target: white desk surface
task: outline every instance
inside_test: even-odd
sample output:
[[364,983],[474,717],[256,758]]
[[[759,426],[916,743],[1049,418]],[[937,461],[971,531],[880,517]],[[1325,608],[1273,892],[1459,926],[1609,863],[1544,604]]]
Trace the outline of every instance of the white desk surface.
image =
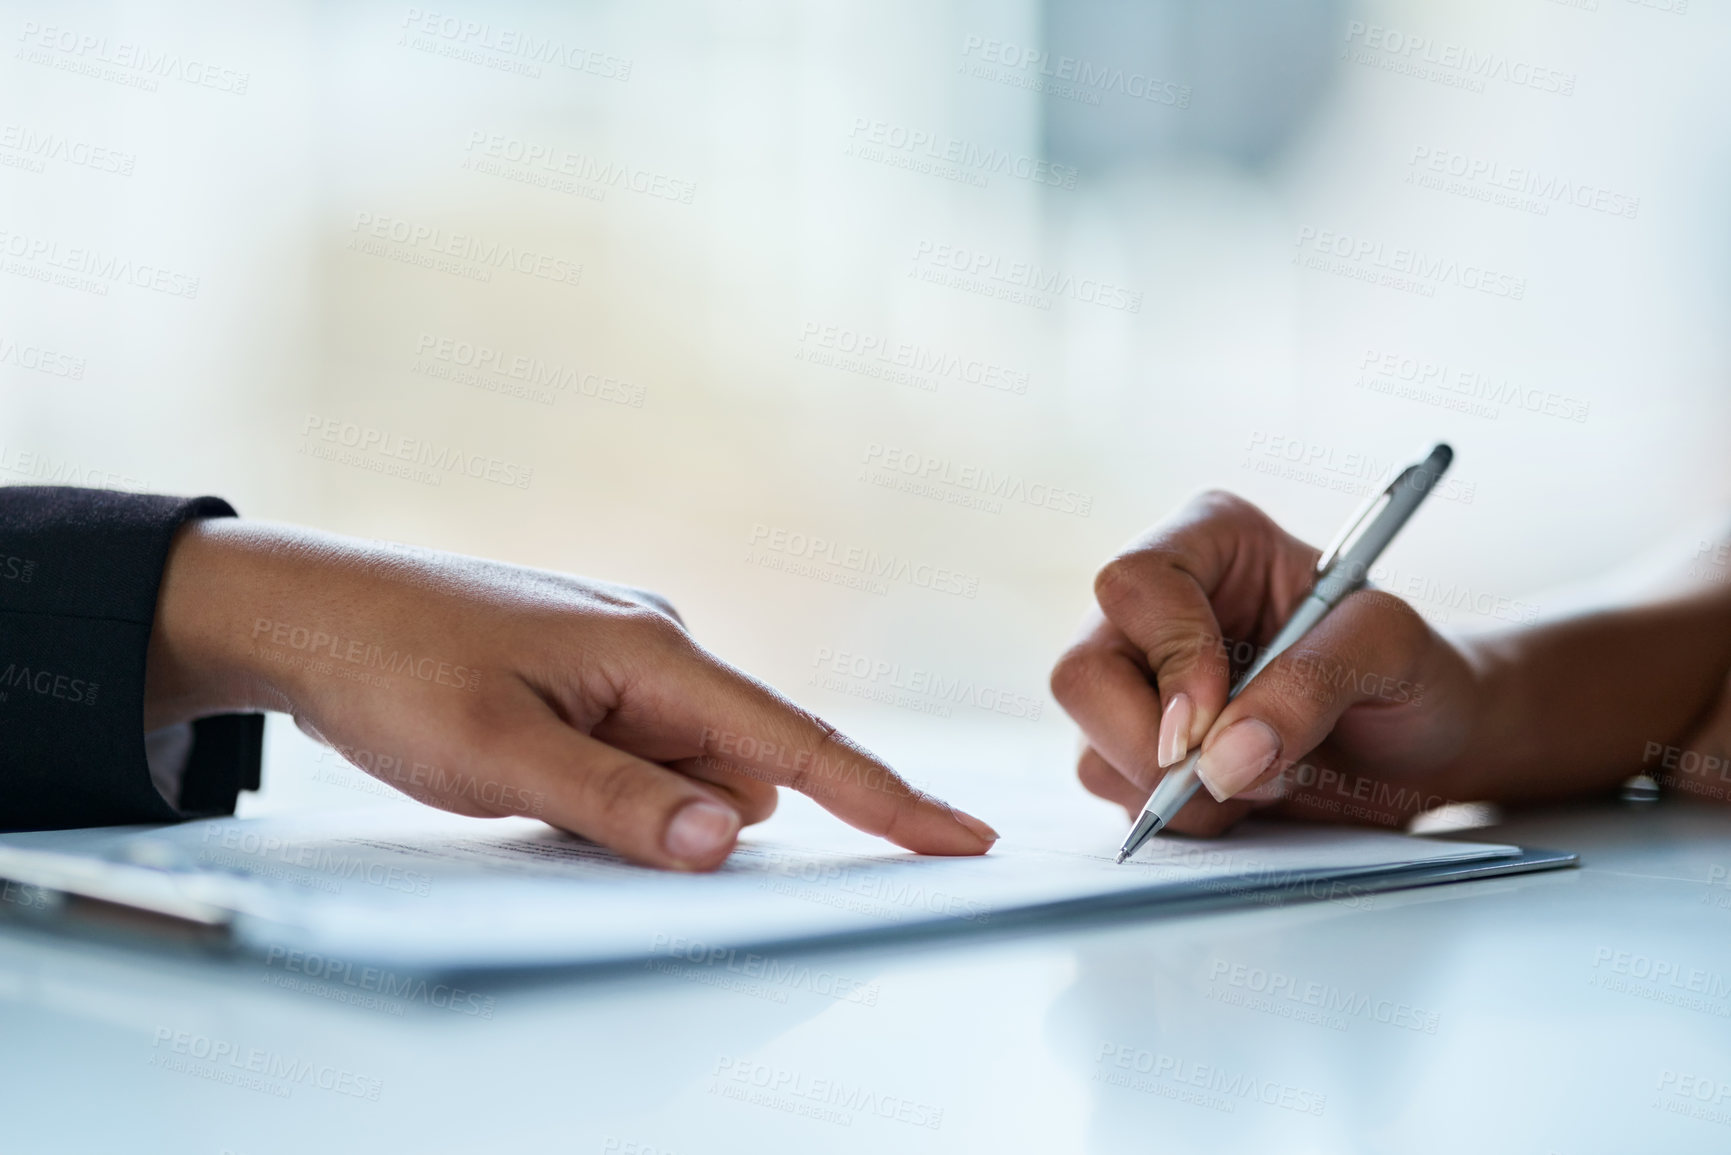
[[[755,963],[476,984],[456,1000],[491,1017],[450,1010],[436,990],[355,1007],[325,997],[346,989],[276,969],[129,950],[13,928],[0,931],[6,1150],[303,1153],[310,1151],[1161,1151],[1450,1152],[1726,1151],[1731,1132],[1731,812],[1667,803],[1642,812],[1609,805],[1531,816],[1472,835],[1580,851],[1583,869],[1329,902],[1059,928],[1020,937],[963,937],[922,946],[821,952]],[[252,1063],[265,1086],[240,1085]]]

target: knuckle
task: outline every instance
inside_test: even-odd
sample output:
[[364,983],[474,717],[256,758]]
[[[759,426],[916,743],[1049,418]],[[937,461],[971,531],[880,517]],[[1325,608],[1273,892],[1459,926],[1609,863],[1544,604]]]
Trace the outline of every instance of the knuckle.
[[1193,804],[1184,808],[1174,819],[1170,828],[1174,833],[1201,838],[1213,838],[1224,834],[1248,812],[1249,807],[1239,804],[1211,804],[1204,806]]
[[1311,652],[1295,654],[1289,651],[1263,672],[1233,703],[1232,722],[1248,717],[1258,719],[1273,729],[1282,741],[1282,757],[1296,757],[1300,752],[1291,748],[1294,743],[1316,732],[1325,719],[1338,712],[1338,700],[1342,695],[1338,673],[1344,667],[1332,658],[1319,659]]
[[1195,629],[1172,634],[1167,640],[1162,653],[1150,655],[1150,660],[1158,663],[1156,669],[1157,680],[1163,685],[1169,682],[1182,685],[1193,680],[1224,679],[1229,671],[1230,655],[1227,650],[1227,640],[1217,630]]
[[1318,552],[1285,531],[1278,522],[1259,506],[1229,491],[1212,489],[1198,496],[1186,512],[1185,523],[1196,530],[1230,534],[1240,540],[1270,543],[1278,547],[1296,547],[1312,559]]
[[635,639],[668,648],[681,648],[694,644],[688,633],[679,621],[647,605],[637,605],[620,612],[619,616],[623,626]]
[[1226,512],[1257,508],[1249,502],[1232,491],[1216,487],[1201,490],[1192,500],[1192,504],[1204,509],[1220,512]]
[[1204,519],[1217,519],[1235,522],[1264,522],[1268,520],[1267,515],[1258,506],[1233,492],[1218,488],[1210,488],[1196,495],[1189,504]]
[[1076,770],[1078,781],[1092,795],[1128,808],[1137,804],[1146,793],[1122,775],[1101,757],[1085,754],[1078,762]]
[[1092,650],[1079,646],[1066,651],[1055,664],[1049,678],[1049,685],[1054,698],[1065,707],[1084,698],[1095,680],[1094,664],[1096,660]]
[[592,769],[585,777],[583,787],[585,809],[606,826],[615,827],[633,817],[633,805],[642,792],[636,767],[623,760],[611,760],[605,764]]
[[859,754],[838,730],[816,715],[800,710],[823,734],[810,758],[796,760],[787,780],[788,787],[817,801],[833,800],[844,793],[851,772],[857,772],[863,764]]
[[1392,638],[1402,652],[1410,651],[1430,635],[1430,626],[1416,608],[1402,598],[1383,590],[1361,589],[1352,595],[1369,614],[1374,616],[1377,631]]
[[628,593],[633,599],[683,628],[684,623],[682,617],[670,600],[655,592],[635,587],[628,587]]
[[778,807],[779,793],[773,786],[764,783],[751,782],[736,789],[737,802],[743,824],[756,824],[765,821],[772,816]]
[[[1255,716],[1268,724],[1285,740],[1311,732],[1344,695],[1338,679],[1328,676],[1328,671],[1340,665],[1332,659],[1322,662],[1310,661],[1307,655],[1298,655],[1293,662],[1283,665],[1281,674],[1269,679],[1265,692],[1252,697],[1250,690],[1245,693],[1252,707],[1247,716]],[[1264,677],[1275,672],[1271,669]]]
[[1092,793],[1103,794],[1101,787],[1112,784],[1110,780],[1117,774],[1100,757],[1089,749],[1084,749],[1077,761],[1076,772],[1078,780]]
[[1094,591],[1097,602],[1110,619],[1114,610],[1122,608],[1140,595],[1144,582],[1141,572],[1142,566],[1136,554],[1122,554],[1105,564],[1097,574],[1094,581]]

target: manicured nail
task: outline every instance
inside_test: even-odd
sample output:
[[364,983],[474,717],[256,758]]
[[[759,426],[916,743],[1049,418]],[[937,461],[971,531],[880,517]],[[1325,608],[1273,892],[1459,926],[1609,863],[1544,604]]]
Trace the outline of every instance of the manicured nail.
[[739,828],[739,818],[734,811],[715,802],[700,799],[689,802],[677,811],[667,827],[664,837],[664,848],[672,858],[682,863],[707,862],[731,844]]
[[1165,769],[1183,760],[1188,753],[1188,737],[1194,714],[1194,704],[1187,694],[1180,692],[1172,696],[1164,711],[1157,741],[1157,761],[1160,768]]
[[1280,749],[1280,738],[1268,725],[1254,718],[1245,718],[1230,725],[1201,756],[1196,767],[1197,774],[1215,799],[1223,802],[1249,786],[1272,764]]
[[950,812],[958,823],[981,840],[989,845],[996,842],[1000,836],[994,829],[979,819],[954,807],[950,807]]

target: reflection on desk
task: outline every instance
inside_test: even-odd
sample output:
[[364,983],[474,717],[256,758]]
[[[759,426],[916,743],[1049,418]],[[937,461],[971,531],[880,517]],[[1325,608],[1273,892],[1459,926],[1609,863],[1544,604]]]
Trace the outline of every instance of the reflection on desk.
[[[571,1152],[684,1152],[730,1150],[1121,1152],[1159,1141],[1162,1151],[1471,1151],[1724,1150],[1731,1133],[1731,924],[1731,812],[1667,803],[1651,808],[1593,807],[1520,818],[1472,837],[1580,850],[1583,869],[1300,905],[1059,926],[1042,932],[877,949],[786,954],[689,951],[626,971],[444,982],[302,960],[261,964],[71,940],[16,925],[0,933],[0,1007],[5,1015],[8,1147],[13,1149],[280,1152],[353,1149],[472,1151],[548,1146]],[[67,1113],[99,1087],[104,1110]]]

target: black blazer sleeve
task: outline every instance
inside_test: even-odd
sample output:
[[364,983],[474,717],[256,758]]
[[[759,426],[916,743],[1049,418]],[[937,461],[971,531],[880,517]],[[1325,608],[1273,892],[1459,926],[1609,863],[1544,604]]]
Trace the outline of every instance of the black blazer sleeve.
[[166,803],[151,782],[144,749],[143,697],[147,650],[162,573],[173,535],[189,517],[235,516],[233,508],[217,497],[181,498],[62,487],[0,486],[0,830],[170,822],[199,815],[232,813],[239,789],[258,789],[263,715],[223,715],[194,722],[194,744],[183,774],[178,810]]

